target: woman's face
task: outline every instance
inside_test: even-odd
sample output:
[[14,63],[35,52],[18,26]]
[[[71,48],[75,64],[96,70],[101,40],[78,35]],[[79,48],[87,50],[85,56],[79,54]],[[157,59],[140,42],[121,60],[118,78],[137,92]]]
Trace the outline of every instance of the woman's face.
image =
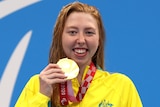
[[92,58],[96,51],[99,45],[99,32],[97,23],[95,18],[89,14],[81,12],[72,12],[68,17],[66,21],[62,35],[62,43],[63,49],[67,57],[72,59],[80,66],[78,67],[85,66],[90,63]]

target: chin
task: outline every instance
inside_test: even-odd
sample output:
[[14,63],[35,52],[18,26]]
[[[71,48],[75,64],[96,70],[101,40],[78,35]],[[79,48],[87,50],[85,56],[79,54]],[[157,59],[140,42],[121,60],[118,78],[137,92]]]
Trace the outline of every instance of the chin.
[[74,61],[80,66],[84,66],[85,64],[85,66],[90,64],[91,61],[77,60],[79,61]]

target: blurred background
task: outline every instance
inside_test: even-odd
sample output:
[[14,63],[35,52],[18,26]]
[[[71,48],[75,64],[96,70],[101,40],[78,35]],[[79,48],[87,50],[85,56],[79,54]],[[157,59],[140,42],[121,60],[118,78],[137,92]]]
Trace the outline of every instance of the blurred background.
[[[103,1],[97,0],[78,0],[81,2],[96,6],[101,13],[104,24],[106,31],[105,58],[105,66],[107,71],[114,72],[119,72],[124,74],[131,78],[137,88],[138,91],[143,103],[144,107],[159,107],[159,100],[158,96],[160,96],[159,88],[160,76],[159,78],[160,72],[160,22],[160,1],[156,0],[107,0]],[[63,6],[77,0],[65,0],[61,1],[47,0],[42,1],[38,0],[1,0],[0,3],[0,105],[3,107],[13,107],[17,99],[26,83],[32,75],[37,74],[48,64],[48,59],[49,51],[51,43],[53,28],[58,14],[60,10]]]

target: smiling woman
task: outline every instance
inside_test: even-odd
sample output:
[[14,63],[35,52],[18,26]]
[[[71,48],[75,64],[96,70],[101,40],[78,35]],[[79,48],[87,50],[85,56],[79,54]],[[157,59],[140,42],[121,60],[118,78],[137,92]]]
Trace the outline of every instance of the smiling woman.
[[[107,107],[142,107],[142,104],[136,88],[133,83],[128,77],[124,75],[119,73],[115,73],[111,74],[107,71],[104,70],[104,49],[105,33],[103,25],[100,14],[96,7],[86,4],[78,2],[73,2],[63,7],[57,19],[54,30],[52,44],[50,50],[49,60],[49,64],[41,71],[39,75],[34,75],[28,82],[24,88],[15,106],[16,107],[47,107],[50,100],[52,107]],[[64,67],[69,65],[62,66],[56,63],[63,58],[67,58],[74,61],[78,65],[79,69],[79,73],[77,77],[68,79],[64,71]]]
[[[77,12],[72,12],[68,17],[65,24],[62,36],[62,46],[65,53],[67,57],[74,60],[80,67],[80,72],[83,72],[86,65],[89,65],[93,56],[98,48],[99,44],[99,40],[98,25],[95,19],[91,15],[87,13]],[[82,75],[79,75],[81,81]]]

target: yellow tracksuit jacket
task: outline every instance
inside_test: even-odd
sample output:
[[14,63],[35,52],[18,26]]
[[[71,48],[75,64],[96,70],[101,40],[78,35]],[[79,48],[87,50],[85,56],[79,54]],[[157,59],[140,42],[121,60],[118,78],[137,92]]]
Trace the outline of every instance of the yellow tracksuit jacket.
[[[66,107],[143,107],[141,101],[141,100],[135,86],[131,80],[126,76],[122,74],[118,73],[113,73],[111,74],[108,72],[97,69],[96,73],[93,79],[91,84],[88,89],[82,101],[78,103],[75,103],[69,102],[69,105]],[[15,107],[49,107],[48,104],[48,103],[50,100],[51,99],[44,95],[39,92],[39,75],[34,75],[28,82],[24,88],[15,105]],[[77,79],[76,78],[72,80],[72,86],[75,94],[78,92],[79,84]],[[84,73],[83,79],[89,68],[89,66],[87,66]],[[56,107],[60,107],[62,106],[58,106]]]

